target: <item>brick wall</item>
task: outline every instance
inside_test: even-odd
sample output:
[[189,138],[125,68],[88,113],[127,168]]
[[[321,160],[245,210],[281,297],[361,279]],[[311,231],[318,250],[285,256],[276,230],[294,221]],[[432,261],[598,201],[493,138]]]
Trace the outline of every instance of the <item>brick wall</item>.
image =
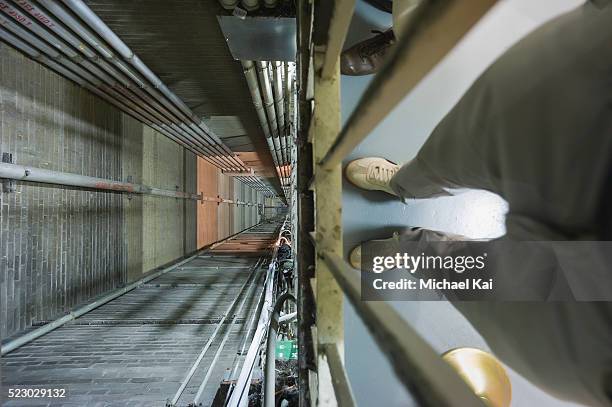
[[[4,337],[24,329],[33,321],[53,318],[80,302],[115,286],[124,276],[120,234],[122,209],[119,195],[47,186],[18,184],[16,193],[0,193],[1,220],[0,233],[0,321]],[[0,44],[0,151],[13,153],[17,163],[33,165],[47,169],[117,179],[121,176],[121,135],[118,129],[122,114],[105,103],[100,103],[95,97],[7,47]]]
[[[129,280],[134,280],[151,269],[174,259],[195,248],[195,203],[160,197],[134,197],[130,199],[123,195],[47,185],[18,183],[16,193],[0,193],[0,331],[3,339],[23,330],[36,321],[54,319],[78,305]],[[172,189],[176,186],[192,192],[197,188],[194,175],[185,172],[195,167],[195,156],[174,143],[67,80],[0,43],[0,152],[14,153],[15,162],[43,168],[117,180],[127,180],[128,174],[136,182],[144,182],[153,186]]]

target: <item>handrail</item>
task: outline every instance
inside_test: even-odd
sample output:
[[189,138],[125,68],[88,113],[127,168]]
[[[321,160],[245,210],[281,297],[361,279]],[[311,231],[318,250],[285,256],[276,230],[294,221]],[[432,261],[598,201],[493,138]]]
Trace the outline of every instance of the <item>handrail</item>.
[[[178,401],[197,370],[200,364],[217,335],[223,327],[226,319],[230,318],[231,321],[236,314],[230,315],[242,294],[251,284],[260,265],[261,259],[253,265],[247,278],[241,287],[238,294],[229,305],[224,312],[221,319],[217,323],[214,330],[202,348],[183,379],[169,404],[174,407]],[[198,390],[197,399],[201,394]],[[227,332],[232,331],[229,328]]]
[[168,190],[141,184],[112,180],[112,179],[93,177],[72,173],[56,171],[24,165],[20,165],[12,163],[0,163],[0,179],[10,179],[25,182],[52,184],[67,187],[78,187],[90,189],[120,193],[144,195],[152,195],[172,198],[214,202],[240,205],[255,206],[263,206],[263,204],[226,199],[219,196],[215,197],[208,197],[201,194],[197,194],[175,190]]
[[288,299],[295,303],[297,302],[296,298],[291,294],[285,291],[276,301],[273,308],[268,330],[266,351],[264,385],[264,407],[275,407],[276,377],[275,360],[276,356],[275,353],[277,332],[280,321],[280,312],[281,308]]
[[333,275],[362,320],[393,367],[398,377],[422,406],[430,407],[485,407],[484,403],[480,400],[460,377],[439,355],[399,314],[391,305],[383,301],[362,301],[360,291],[361,287],[360,272],[352,268],[337,254],[324,252],[319,254],[328,266]]
[[[274,303],[274,294],[277,264],[276,260],[278,252],[279,240],[277,240],[268,269],[266,277],[264,302],[262,308],[257,328],[250,345],[238,378],[226,406],[231,407],[245,407],[248,403],[248,395],[250,387],[251,379],[259,351],[265,340],[271,320],[271,316]],[[288,221],[286,217],[283,224],[279,231],[279,239],[281,231],[286,227]]]

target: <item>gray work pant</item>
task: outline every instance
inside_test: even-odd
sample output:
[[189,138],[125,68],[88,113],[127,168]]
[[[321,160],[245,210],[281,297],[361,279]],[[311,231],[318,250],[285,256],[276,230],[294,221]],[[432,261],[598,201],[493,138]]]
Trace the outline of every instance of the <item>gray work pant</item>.
[[[485,72],[437,127],[414,159],[402,167],[390,184],[401,198],[423,198],[450,194],[454,188],[472,188],[492,191],[505,199],[509,206],[505,239],[530,240],[612,240],[612,6],[611,2],[594,0],[545,24],[512,47]],[[456,306],[483,336],[495,353],[505,362],[532,382],[558,397],[590,405],[612,405],[612,302],[601,302],[477,303],[455,302]],[[588,272],[591,258],[586,256],[579,271]]]

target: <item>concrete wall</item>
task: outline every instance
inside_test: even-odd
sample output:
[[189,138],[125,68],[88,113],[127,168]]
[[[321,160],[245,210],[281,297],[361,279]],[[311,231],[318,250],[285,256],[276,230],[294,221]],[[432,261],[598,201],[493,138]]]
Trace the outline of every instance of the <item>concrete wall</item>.
[[[3,338],[22,331],[34,322],[52,319],[100,294],[193,250],[196,246],[196,203],[161,197],[128,197],[123,195],[52,186],[18,183],[16,193],[0,193],[0,328]],[[49,169],[118,180],[131,180],[163,188],[196,191],[196,159],[194,155],[84,90],[0,43],[0,152],[13,152],[15,162]]]
[[[198,248],[211,244],[219,239],[218,222],[218,210],[219,206],[217,202],[203,201],[197,204],[197,244]],[[198,174],[197,175],[197,191],[208,197],[214,197],[218,196],[218,183],[219,171],[220,170],[200,157],[197,161]]]
[[[135,280],[154,268],[168,263],[179,257],[196,249],[196,203],[191,201],[153,196],[134,196],[129,199],[124,197],[124,212],[128,275],[129,280]],[[159,133],[125,115],[130,124],[129,133],[124,139],[123,178],[135,182],[170,190],[193,192],[197,191],[196,156]]]
[[258,214],[258,206],[238,205],[236,201],[249,202],[255,204],[263,202],[263,194],[244,184],[235,178],[224,175],[221,171],[199,157],[198,162],[198,192],[208,197],[232,200],[235,203],[221,202],[203,202],[198,204],[198,219],[197,223],[198,247],[205,246],[239,232],[260,222],[261,218]]

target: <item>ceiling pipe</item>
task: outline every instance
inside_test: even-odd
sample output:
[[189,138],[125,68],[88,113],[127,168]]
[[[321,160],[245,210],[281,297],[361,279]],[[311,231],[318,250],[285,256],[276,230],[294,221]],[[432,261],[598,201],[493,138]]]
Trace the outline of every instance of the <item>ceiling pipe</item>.
[[[134,108],[138,108],[145,116],[157,116],[152,120],[164,124],[173,122],[149,106],[158,104],[137,86],[133,85],[124,75],[108,65],[105,60],[98,58],[93,51],[67,31],[51,16],[47,14],[39,7],[30,10],[42,17],[53,27],[51,31],[57,35],[66,35],[65,40],[72,44],[80,44],[79,49],[91,59],[84,59],[71,50],[70,46],[60,39],[45,30],[39,25],[37,20],[31,20],[23,15],[15,14],[19,11],[3,0],[1,0],[2,10],[10,16],[19,16],[18,21],[29,30],[24,30],[19,26],[2,18],[3,26],[51,57],[62,65],[67,66],[84,78],[93,86],[100,88]],[[172,131],[176,132],[174,137],[170,137],[179,143],[185,145],[197,154],[206,157],[216,166],[223,168],[234,168],[235,164],[228,162],[224,165],[224,158],[221,153],[213,151],[210,145],[191,134],[186,133],[177,126],[171,123]],[[34,3],[19,0],[19,3],[23,6],[27,5],[35,7]],[[144,104],[139,102],[138,97],[145,100]],[[195,152],[193,144],[199,145]],[[184,137],[189,138],[189,142],[183,141]],[[74,74],[68,79],[75,80]],[[64,55],[57,53],[58,48]],[[43,39],[52,46],[47,46]],[[177,141],[176,134],[181,135]],[[104,86],[98,78],[105,82]],[[39,34],[40,40],[34,34]],[[83,86],[78,79],[76,82]],[[147,110],[147,113],[143,112],[143,108]],[[108,76],[105,71],[114,77]],[[65,70],[59,73],[65,74]],[[162,131],[166,135],[167,131]]]
[[69,186],[125,193],[162,196],[174,198],[197,200],[201,199],[200,195],[179,191],[162,189],[145,185],[87,176],[71,173],[55,171],[28,166],[9,163],[0,163],[0,178],[3,178],[27,182],[33,182],[65,186]]
[[[82,86],[140,120],[150,125],[141,115],[148,115],[132,100],[125,97],[126,90],[119,86],[93,66],[87,61],[80,61],[82,65],[89,66],[89,70],[75,64],[72,60],[65,57],[49,45],[36,37],[36,36],[5,18],[0,13],[0,26],[9,31],[3,31],[2,37],[4,41],[25,53],[39,62],[50,67],[65,77]],[[161,132],[178,143],[185,145],[196,154],[204,156],[216,166],[225,165],[216,159],[207,148],[194,144],[194,140],[186,139],[179,133],[167,129]],[[105,86],[98,77],[103,77],[107,82]],[[28,50],[23,48],[26,43]],[[172,137],[167,133],[172,132]],[[51,38],[47,34],[47,39]]]
[[[50,42],[67,57],[61,60],[59,64],[47,59],[47,65],[158,131],[186,147],[221,169],[247,172],[249,168],[173,93],[163,83],[97,15],[80,0],[63,0],[64,4],[90,26],[96,33],[91,32],[78,21],[55,0],[39,0],[54,15],[62,21],[57,21],[33,0],[16,0],[19,6],[35,17],[35,22],[29,22],[28,29],[32,29],[43,39]],[[60,66],[72,63],[71,68],[83,77],[86,82]],[[70,44],[68,45],[54,36],[50,36],[46,29],[52,31]],[[69,28],[79,35],[80,39],[64,28],[62,24],[67,24]],[[97,34],[111,46],[111,49],[99,39]],[[39,23],[44,20],[48,21],[43,29]],[[10,6],[6,0],[0,0],[3,6]],[[120,60],[114,53],[121,55],[127,62]],[[104,57],[99,58],[96,51]],[[132,71],[130,64],[137,72]],[[71,46],[79,50],[74,51]],[[9,12],[3,7],[3,11]],[[147,85],[147,81],[153,85]]]
[[289,62],[282,62],[283,76],[283,81],[282,83],[284,88],[285,120],[285,143],[287,147],[288,171],[289,173],[292,163],[291,157],[292,153],[291,148],[293,139],[292,134],[291,118],[292,114],[291,105],[291,100],[293,96],[291,92],[291,76],[289,70]]
[[[64,4],[79,17],[99,36],[111,46],[110,50],[92,33],[75,19],[55,0],[39,0],[50,12],[59,17],[61,21],[77,33],[89,44],[96,49],[107,59],[122,66],[128,70],[114,55],[113,50],[117,53],[143,76],[153,86],[146,86],[143,80],[140,85],[167,107],[177,113],[186,121],[194,125],[192,129],[197,129],[198,134],[205,139],[218,150],[220,155],[225,155],[239,168],[247,169],[246,165],[185,105],[183,101],[171,91],[167,87],[113,31],[81,0],[63,0]],[[22,3],[35,3],[31,0],[18,0]],[[132,73],[133,78],[139,77]],[[159,91],[164,97],[160,98]]]
[[244,8],[248,11],[254,11],[260,8],[259,0],[242,0],[242,4]]
[[239,1],[240,0],[219,0],[219,2],[224,9],[228,10],[232,10],[238,5]]
[[274,100],[268,70],[268,63],[265,61],[259,61],[256,63],[257,67],[257,71],[259,79],[260,87],[268,119],[269,126],[272,136],[275,151],[277,152],[279,160],[279,170],[282,162],[281,146],[279,140],[278,124],[274,106]]
[[[262,100],[260,86],[257,77],[257,68],[253,62],[249,60],[242,61],[243,70],[259,120],[271,153],[280,182],[282,177],[281,168],[281,162],[279,152],[274,144],[271,127],[267,119],[266,114]],[[271,114],[275,113],[273,112],[273,103],[271,106],[272,110]]]
[[277,0],[263,0],[263,3],[266,8],[275,8],[278,2]]
[[282,66],[280,61],[272,61],[268,64],[272,67],[271,75],[272,73],[273,93],[278,129],[278,132],[280,140],[282,157],[282,163],[286,164],[287,161],[286,156],[286,147],[284,138],[286,129],[285,124],[285,115],[282,80]]
[[257,71],[259,79],[261,93],[262,93],[266,112],[267,114],[269,127],[272,134],[272,140],[278,160],[277,166],[281,179],[284,175],[282,167],[283,161],[281,145],[280,146],[277,118],[274,105],[274,99],[270,80],[268,64],[266,61],[257,61]]
[[[272,67],[270,70],[270,79],[273,86],[274,93],[275,109],[277,113],[277,121],[279,128],[279,143],[281,151],[283,176],[286,178],[288,177],[288,170],[287,166],[288,160],[286,140],[285,113],[283,98],[284,100],[282,89],[282,68],[277,69]],[[269,67],[276,66],[276,62],[270,62]],[[282,117],[278,114],[282,112]],[[281,84],[278,83],[280,78]]]

